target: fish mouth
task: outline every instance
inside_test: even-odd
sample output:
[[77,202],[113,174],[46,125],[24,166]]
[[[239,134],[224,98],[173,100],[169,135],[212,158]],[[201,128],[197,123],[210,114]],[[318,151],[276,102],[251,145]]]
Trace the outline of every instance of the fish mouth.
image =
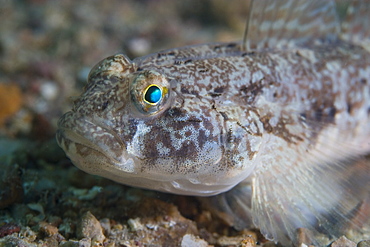
[[134,157],[130,157],[126,151],[126,147],[123,142],[112,129],[108,124],[99,119],[90,119],[86,117],[77,118],[74,112],[66,112],[58,122],[58,129],[56,135],[56,139],[59,145],[65,152],[75,166],[87,172],[95,175],[99,175],[104,177],[105,169],[111,170],[119,168],[122,172],[131,173],[135,170],[133,166],[134,162]]
[[75,166],[91,174],[104,176],[103,174],[99,174],[99,170],[103,169],[107,169],[117,167],[117,164],[121,164],[119,166],[121,170],[127,173],[134,173],[133,161],[123,159],[124,155],[117,156],[117,153],[113,150],[108,148],[104,148],[93,142],[88,138],[75,132],[74,130],[64,129],[58,129],[56,134],[56,138],[59,145],[65,152]]

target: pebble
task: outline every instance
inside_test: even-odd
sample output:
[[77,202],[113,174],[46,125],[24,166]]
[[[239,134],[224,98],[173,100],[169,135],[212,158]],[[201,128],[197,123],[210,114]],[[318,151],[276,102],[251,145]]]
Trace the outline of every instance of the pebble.
[[141,230],[145,229],[143,228],[145,227],[141,224],[140,219],[141,218],[136,218],[134,219],[129,219],[127,222],[130,227],[131,230],[135,232]]
[[364,240],[360,242],[359,242],[357,246],[358,247],[370,247],[370,240]]
[[356,247],[356,243],[348,239],[344,236],[341,236],[341,237],[337,239],[337,240],[332,243],[331,243],[330,247]]
[[101,218],[100,223],[103,229],[103,233],[106,235],[109,235],[111,227],[111,224],[110,219],[106,218],[103,219],[102,220]]
[[256,238],[251,236],[247,236],[240,242],[240,246],[243,247],[256,247]]
[[34,243],[30,243],[27,239],[23,239],[10,235],[6,237],[0,239],[0,246],[3,247],[11,247],[15,246],[20,247],[36,247],[38,246]]
[[198,238],[195,236],[191,234],[186,234],[182,239],[181,243],[181,247],[207,247],[208,245],[208,243],[202,239]]
[[73,188],[72,193],[81,200],[93,200],[98,194],[102,192],[103,188],[99,186],[94,186],[90,189],[79,189]]
[[0,125],[4,124],[5,120],[14,114],[21,108],[22,102],[22,94],[20,89],[17,85],[1,83],[0,81]]
[[0,165],[0,169],[2,174],[0,176],[0,210],[8,207],[14,203],[21,202],[24,196],[24,190],[22,184],[21,168],[16,164],[6,164],[6,162],[2,162]]
[[76,240],[62,241],[59,245],[59,247],[91,247],[91,239],[90,239],[85,238],[80,240]]
[[58,87],[55,82],[51,81],[48,81],[44,83],[40,86],[40,92],[43,97],[49,101],[54,100],[58,95],[59,88]]
[[80,222],[77,227],[77,237],[80,239],[84,239],[84,238],[101,243],[104,241],[105,237],[103,233],[103,229],[100,223],[90,211],[87,211],[82,217]]
[[58,228],[54,226],[49,223],[43,221],[39,223],[40,231],[41,232],[47,236],[49,236],[49,237],[54,235],[58,233]]
[[238,236],[228,237],[224,236],[219,238],[217,242],[218,245],[223,246],[232,246],[251,247],[256,247],[256,239],[254,236],[248,235],[249,236],[241,235],[243,236]]
[[0,236],[1,238],[14,233],[18,233],[20,231],[20,227],[17,224],[13,223],[7,223],[1,226],[0,227]]

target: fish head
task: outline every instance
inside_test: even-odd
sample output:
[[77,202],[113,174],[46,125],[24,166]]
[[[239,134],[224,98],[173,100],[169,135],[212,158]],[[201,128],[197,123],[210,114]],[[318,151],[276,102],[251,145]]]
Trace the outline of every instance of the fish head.
[[184,97],[178,88],[178,84],[174,78],[152,69],[140,70],[125,55],[115,55],[102,61],[95,66],[90,73],[87,85],[82,95],[76,100],[72,111],[66,113],[59,121],[57,135],[57,141],[74,164],[81,169],[89,173],[102,176],[127,185],[179,194],[207,196],[220,193],[229,189],[241,181],[245,176],[245,167],[240,165],[240,154],[230,147],[230,131],[226,131],[224,117],[212,108],[214,103],[205,98],[199,97]]

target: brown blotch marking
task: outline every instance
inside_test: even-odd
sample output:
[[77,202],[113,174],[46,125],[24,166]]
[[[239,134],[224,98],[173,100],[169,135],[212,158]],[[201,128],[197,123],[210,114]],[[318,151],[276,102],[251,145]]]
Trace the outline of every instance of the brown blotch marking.
[[249,160],[252,160],[254,156],[257,152],[255,151],[251,151],[251,147],[250,142],[247,142],[247,147]]
[[[162,143],[164,148],[169,148],[171,153],[174,152],[174,148],[172,146],[172,142],[170,138],[169,137],[169,132],[163,133],[163,129],[157,126],[153,126],[151,133],[151,135],[146,136],[144,141],[143,142],[145,146],[144,150],[143,151],[143,156],[147,159],[151,159],[161,157],[161,156],[158,152],[156,145],[153,145],[153,140],[156,140],[155,143]],[[153,166],[153,164],[149,162],[148,164],[149,166]]]
[[257,82],[251,82],[247,85],[245,85],[241,86],[239,90],[242,97],[243,98],[245,99],[248,104],[252,103],[258,95],[262,93],[263,89],[265,88],[265,84],[263,79],[262,79]]
[[219,112],[224,119],[225,121],[229,119],[227,114],[224,112]]
[[230,43],[225,47],[229,48],[233,48],[237,46],[239,44],[235,43]]
[[186,94],[190,94],[190,91],[187,89],[189,88],[181,87],[180,91],[182,92],[180,93]]
[[217,97],[222,95],[219,93],[210,93],[208,94],[212,97]]
[[255,52],[245,52],[241,54],[241,57],[251,56],[255,55]]
[[311,114],[312,119],[321,122],[329,123],[333,123],[335,119],[336,109],[333,105],[332,102],[325,100],[323,102],[320,100],[312,104],[312,109],[313,114]]
[[199,94],[198,92],[193,89],[189,90],[188,88],[182,87],[181,88],[181,93],[186,94],[195,95],[193,96],[198,96]]
[[174,136],[175,136],[176,139],[182,139],[182,137],[177,131]]
[[213,92],[209,93],[210,96],[213,97],[221,96],[225,89],[225,86],[218,86],[220,87],[216,87]]
[[352,103],[347,103],[347,112],[351,115],[352,115],[356,114],[356,110],[360,109],[361,107],[362,109],[363,103],[364,102],[356,102]]
[[332,119],[334,120],[335,116],[337,111],[335,107],[331,107],[329,110],[328,116]]
[[218,86],[220,87],[216,87],[214,90],[215,93],[220,93],[220,94],[224,92],[225,88],[225,86]]
[[218,45],[214,46],[213,50],[216,51],[220,49],[221,49],[222,46],[221,45]]
[[107,100],[103,102],[100,107],[103,112],[107,107],[109,103],[109,101]]
[[174,56],[175,54],[175,52],[173,51],[171,51],[167,53],[158,53],[157,56],[158,60],[159,59],[163,56]]
[[169,116],[174,117],[178,117],[182,116],[182,112],[180,108],[172,108],[167,112]]
[[190,131],[186,131],[185,134],[186,137],[190,137],[192,134],[192,132]]
[[[244,161],[244,157],[240,156],[240,153],[237,148],[241,142],[246,141],[247,141],[245,138],[236,138],[232,133],[232,129],[230,128],[227,133],[227,142],[228,144],[226,148],[225,153],[226,159],[224,159],[224,165],[226,169],[231,169],[237,165],[238,165]],[[253,156],[254,154],[255,153],[250,151],[250,144],[248,141],[247,145],[248,152],[249,158],[250,160]],[[234,156],[235,157],[237,158],[235,160]]]
[[198,68],[198,72],[201,73],[205,73],[209,71],[209,69],[205,68]]
[[270,125],[271,113],[267,115],[260,118],[260,119],[264,127],[264,130],[268,133],[274,134],[275,135],[283,139],[289,143],[297,144],[297,141],[303,141],[303,138],[299,136],[290,133],[288,129],[287,130],[286,125],[295,124],[291,119],[281,117],[278,122],[276,126],[274,126],[274,127]]
[[[183,142],[182,145],[179,150],[174,151],[172,154],[174,154],[174,156],[179,157],[179,159],[183,158],[184,160],[187,159],[194,160],[193,157],[198,157],[198,155],[195,155],[199,152],[198,151],[197,147],[193,141],[186,141],[188,142]],[[182,162],[175,162],[180,166],[181,166]]]
[[351,114],[352,110],[352,105],[353,104],[349,103],[347,105],[347,110],[348,114],[352,115]]

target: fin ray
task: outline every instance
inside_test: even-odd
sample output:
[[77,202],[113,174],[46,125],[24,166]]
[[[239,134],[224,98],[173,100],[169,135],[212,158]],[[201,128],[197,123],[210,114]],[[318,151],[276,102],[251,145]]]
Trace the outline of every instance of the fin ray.
[[345,40],[350,41],[357,44],[366,43],[370,46],[370,5],[368,1],[360,0],[355,0],[351,1],[338,1],[338,9],[343,12],[346,12],[345,16],[341,24],[341,38]]
[[[276,153],[280,144],[270,146],[272,140],[267,140],[263,158],[259,161],[250,183],[240,184],[230,191],[214,197],[223,198],[223,204],[218,210],[234,217],[231,221],[237,229],[250,226],[250,220],[243,223],[243,220],[252,217],[254,225],[261,230],[262,234],[268,239],[278,241],[284,245],[288,245],[297,238],[297,228],[306,228],[312,233],[309,237],[315,244],[320,246],[328,243],[321,243],[315,237],[323,233],[330,237],[339,237],[349,226],[359,231],[363,222],[370,216],[368,212],[363,213],[359,208],[365,203],[369,203],[370,196],[365,194],[370,190],[370,182],[367,175],[370,171],[370,161],[363,158],[358,154],[344,158],[339,152],[337,157],[343,157],[334,162],[324,158],[328,155],[324,149],[315,149],[307,152],[309,146],[291,147],[284,147],[282,152]],[[242,188],[250,185],[252,191]],[[331,157],[337,152],[340,148],[329,156]]]
[[294,43],[306,41],[309,38],[315,37],[320,38],[338,34],[340,24],[336,14],[334,2],[330,1],[314,0],[310,1],[300,0],[293,0],[281,1],[267,0],[265,1],[253,1],[250,5],[250,10],[244,38],[244,49],[249,50],[272,48],[283,45],[284,46],[288,45],[292,42]]
[[[338,237],[342,232],[341,226],[345,226],[349,224],[355,225],[358,231],[357,223],[351,223],[351,214],[352,210],[356,211],[356,206],[360,204],[362,196],[356,195],[357,191],[363,193],[369,189],[369,182],[362,183],[363,187],[354,185],[353,182],[357,178],[348,172],[356,169],[354,160],[339,161],[335,163],[326,163],[320,164],[320,157],[315,161],[317,155],[326,155],[313,153],[310,157],[304,157],[296,163],[287,157],[283,157],[286,161],[284,166],[277,164],[271,159],[269,165],[257,172],[253,181],[253,185],[254,191],[252,201],[252,214],[254,218],[254,222],[264,235],[272,240],[278,240],[284,244],[289,239],[295,240],[297,228],[306,228],[315,233],[324,232],[329,236],[334,237]],[[368,160],[365,166],[365,171],[370,172],[370,167]],[[305,152],[303,151],[299,153],[303,156]],[[282,155],[291,156],[287,150],[287,154]]]

